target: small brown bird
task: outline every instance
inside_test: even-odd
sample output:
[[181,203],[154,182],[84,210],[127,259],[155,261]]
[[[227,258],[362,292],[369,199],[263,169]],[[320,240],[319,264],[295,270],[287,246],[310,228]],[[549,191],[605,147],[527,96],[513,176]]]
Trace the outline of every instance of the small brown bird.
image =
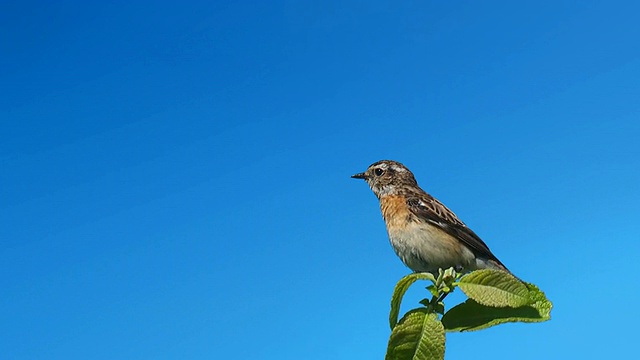
[[420,188],[412,172],[401,163],[389,160],[383,160],[370,165],[367,171],[353,175],[352,178],[365,179],[380,202],[380,206],[392,247],[405,265],[415,272],[429,272],[437,275],[439,268],[446,269],[453,266],[460,271],[470,271],[478,269],[497,269],[509,272],[506,267],[490,250],[483,240],[469,228],[449,209],[439,201]]

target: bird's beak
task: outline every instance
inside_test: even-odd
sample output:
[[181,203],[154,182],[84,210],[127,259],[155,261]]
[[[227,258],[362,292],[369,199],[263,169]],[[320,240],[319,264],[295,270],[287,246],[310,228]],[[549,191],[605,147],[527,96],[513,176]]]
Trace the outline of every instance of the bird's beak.
[[351,176],[351,178],[360,179],[366,179],[365,173],[357,173],[359,174],[355,174]]

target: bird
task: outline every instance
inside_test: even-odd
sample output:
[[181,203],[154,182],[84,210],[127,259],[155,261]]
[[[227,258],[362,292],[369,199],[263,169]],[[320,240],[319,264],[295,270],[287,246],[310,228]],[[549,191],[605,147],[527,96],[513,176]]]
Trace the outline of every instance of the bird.
[[458,271],[464,273],[480,269],[494,269],[511,273],[507,268],[490,250],[486,243],[451,211],[448,207],[419,187],[414,175],[406,166],[399,162],[391,160],[381,160],[370,165],[365,172],[354,174],[352,178],[365,180],[378,199],[390,242],[395,252],[405,265],[414,272],[428,272],[437,276],[439,269],[454,268]]

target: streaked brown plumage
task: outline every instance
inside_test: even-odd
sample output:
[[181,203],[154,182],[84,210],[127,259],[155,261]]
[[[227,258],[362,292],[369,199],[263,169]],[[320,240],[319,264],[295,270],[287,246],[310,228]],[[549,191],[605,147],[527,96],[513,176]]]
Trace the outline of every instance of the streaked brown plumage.
[[379,200],[382,213],[392,247],[404,263],[415,272],[428,272],[437,273],[438,268],[456,267],[468,271],[485,268],[490,268],[508,271],[506,267],[490,250],[484,241],[462,222],[450,209],[419,187],[413,174],[401,163],[389,160],[382,160],[369,166],[366,172],[353,175],[352,177],[366,180]]

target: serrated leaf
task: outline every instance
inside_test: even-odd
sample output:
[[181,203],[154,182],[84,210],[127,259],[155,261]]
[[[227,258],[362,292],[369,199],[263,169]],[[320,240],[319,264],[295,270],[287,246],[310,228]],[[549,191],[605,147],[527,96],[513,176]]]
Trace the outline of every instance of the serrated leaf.
[[545,294],[535,285],[530,283],[525,283],[529,291],[530,305],[531,306],[537,309],[539,313],[544,320],[542,321],[550,320],[551,316],[550,315],[553,305],[551,301],[547,299]]
[[459,287],[468,297],[483,305],[495,307],[508,307],[517,308],[531,303],[527,286],[521,281],[509,273],[503,271],[488,269],[474,271],[464,276],[459,280]]
[[399,280],[394,289],[391,301],[391,308],[389,316],[389,320],[391,329],[398,323],[398,317],[400,310],[400,306],[404,295],[410,286],[415,282],[419,280],[429,280],[435,283],[435,279],[433,275],[429,273],[413,273],[406,276]]
[[540,290],[534,284],[526,284],[530,300],[530,304],[516,308],[506,307],[492,307],[481,304],[471,299],[450,309],[442,318],[442,322],[445,328],[448,332],[457,331],[472,331],[479,330],[500,324],[510,322],[541,322],[549,320],[552,304]]
[[445,344],[445,335],[444,328],[437,315],[433,313],[429,313],[426,308],[420,308],[409,311],[394,328],[390,337],[385,360],[440,360],[444,359]]

